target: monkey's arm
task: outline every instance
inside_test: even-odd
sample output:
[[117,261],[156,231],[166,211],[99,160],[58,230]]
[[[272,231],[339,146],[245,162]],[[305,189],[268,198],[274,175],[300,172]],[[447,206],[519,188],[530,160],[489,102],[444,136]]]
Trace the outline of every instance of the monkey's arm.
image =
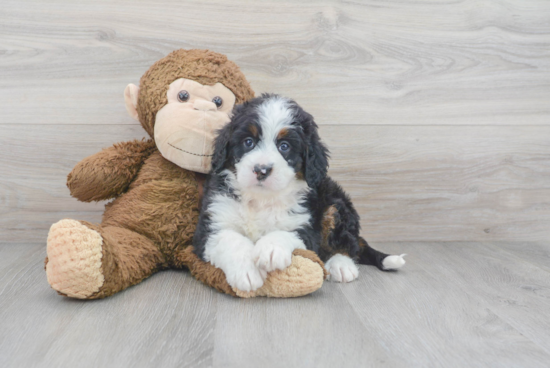
[[150,140],[144,141],[135,140],[131,141],[118,143],[82,160],[76,165],[68,176],[67,180],[67,184],[72,196],[81,201],[87,202],[103,200],[115,197],[124,192],[135,177],[146,158],[150,156],[156,149],[154,141]]

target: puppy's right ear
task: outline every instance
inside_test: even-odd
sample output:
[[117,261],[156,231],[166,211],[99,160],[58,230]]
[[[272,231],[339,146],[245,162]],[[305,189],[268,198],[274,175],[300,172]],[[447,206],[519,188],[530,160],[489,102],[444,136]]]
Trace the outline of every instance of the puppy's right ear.
[[218,134],[214,142],[214,152],[212,158],[212,164],[211,173],[219,174],[226,167],[226,163],[228,159],[229,153],[229,144],[231,136],[232,130],[230,122],[217,132]]

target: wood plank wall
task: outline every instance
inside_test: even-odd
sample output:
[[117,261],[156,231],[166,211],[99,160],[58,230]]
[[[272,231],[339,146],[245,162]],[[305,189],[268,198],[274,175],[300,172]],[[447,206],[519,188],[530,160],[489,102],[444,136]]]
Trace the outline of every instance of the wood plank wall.
[[63,217],[99,222],[104,203],[86,204],[71,198],[65,184],[66,175],[79,160],[118,141],[144,137],[144,132],[126,113],[121,95],[127,83],[137,83],[150,64],[177,48],[208,48],[226,54],[240,65],[256,92],[277,92],[294,98],[315,117],[332,152],[331,174],[349,191],[360,213],[365,236],[372,241],[451,241],[546,240],[550,235],[550,2],[545,0],[406,1],[189,1],[59,0],[55,1],[1,0],[0,15],[0,242],[44,242],[50,225]]

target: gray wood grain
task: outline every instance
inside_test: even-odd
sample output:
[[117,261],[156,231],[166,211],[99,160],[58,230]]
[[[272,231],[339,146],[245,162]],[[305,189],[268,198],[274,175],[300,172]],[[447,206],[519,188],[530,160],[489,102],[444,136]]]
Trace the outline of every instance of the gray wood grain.
[[126,114],[121,93],[128,82],[136,83],[149,65],[175,48],[208,48],[225,53],[241,66],[257,92],[279,92],[293,97],[315,116],[334,154],[330,173],[351,193],[363,219],[362,224],[369,239],[384,241],[409,240],[501,241],[506,240],[543,241],[550,235],[549,185],[550,109],[550,3],[543,1],[424,2],[407,4],[400,2],[284,2],[162,1],[158,3],[115,1],[50,1],[3,1],[0,18],[0,124],[0,241],[28,242],[44,241],[50,224],[64,217],[99,222],[104,204],[81,204],[70,198],[64,182],[67,174],[78,160],[115,142],[144,136],[140,127]]
[[217,293],[201,284],[185,272],[168,271],[153,276],[138,286],[125,291],[109,299],[88,302],[60,297],[48,286],[43,268],[44,245],[34,246],[15,246],[3,247],[24,249],[19,257],[11,257],[12,267],[4,270],[0,278],[0,315],[2,319],[0,339],[0,366],[5,367],[55,367],[77,365],[81,367],[149,367],[153,365],[172,367],[209,367],[211,362]]
[[232,299],[223,295],[219,295],[218,314],[214,354],[214,365],[220,367],[242,367],[243,365],[253,367],[331,367],[338,366],[344,362],[350,367],[383,366],[395,367],[407,365],[407,361],[399,357],[395,357],[390,350],[381,345],[374,335],[360,322],[357,315],[334,284],[325,283],[322,289],[309,296],[292,300],[262,299],[251,301]]
[[[244,1],[76,1],[2,0],[0,8],[0,367],[142,367],[353,366],[364,367],[497,366],[502,367],[547,366],[550,359],[550,301],[548,236],[550,232],[550,1],[534,0],[440,2],[436,1]],[[404,271],[390,274],[362,266],[360,280],[348,285],[327,284],[311,296],[289,300],[240,300],[221,295],[201,285],[184,272],[163,272],[128,290],[102,301],[85,302],[62,298],[50,289],[42,267],[48,226],[63,217],[99,222],[104,203],[82,204],[71,198],[65,184],[66,175],[80,159],[118,141],[144,137],[144,132],[126,113],[121,95],[127,83],[136,83],[153,62],[176,48],[208,48],[226,54],[240,65],[256,92],[277,92],[294,98],[314,115],[333,154],[330,173],[349,191],[363,219],[364,235],[382,250],[410,254]],[[408,243],[384,243],[401,239]]]
[[546,241],[547,242],[497,242],[493,244],[501,250],[504,250],[514,255],[521,260],[526,261],[535,265],[538,267],[550,272],[550,262],[547,261],[550,259],[550,242]]
[[550,124],[550,75],[550,3],[543,0],[440,2],[365,1],[361,2],[271,1],[162,1],[153,3],[120,1],[62,1],[56,2],[5,0],[2,4],[0,37],[4,52],[0,61],[0,106],[4,123],[77,124],[130,123],[119,100],[125,85],[136,81],[152,63],[176,48],[209,48],[227,54],[240,65],[257,92],[276,92],[293,96],[318,117],[321,124],[453,124]]
[[550,130],[545,127],[511,126],[489,127],[460,126],[448,127],[420,126],[416,127],[371,126],[351,127],[323,126],[320,132],[333,152],[330,173],[350,194],[361,216],[364,234],[371,240],[421,240],[460,241],[519,240],[546,241],[550,236],[550,138]]
[[[380,249],[392,253],[408,252],[406,267],[397,273],[382,273],[371,267],[362,266],[359,282],[339,286],[369,332],[395,356],[407,361],[407,366],[432,367],[476,367],[499,366],[515,367],[528,366],[545,367],[548,351],[535,344],[489,308],[484,300],[468,293],[466,281],[455,278],[449,278],[441,272],[434,271],[431,262],[436,261],[443,265],[448,264],[450,244],[428,249],[432,256],[428,262],[421,246],[402,243],[379,245]],[[465,272],[477,272],[468,268]]]
[[[415,246],[415,250],[421,254],[426,263],[430,264],[430,271],[446,276],[455,280],[454,285],[486,302],[490,309],[522,334],[550,353],[550,319],[547,314],[550,309],[550,273],[507,252],[501,250],[497,244],[481,243],[476,244],[468,243],[424,243]],[[443,262],[437,254],[443,252],[437,248],[443,248],[448,262]],[[550,261],[547,257],[546,262]]]
[[153,276],[142,283],[112,297],[97,301],[78,301],[59,296],[48,286],[42,266],[45,250],[43,244],[4,244],[0,249],[0,365],[4,367],[148,367],[152,366],[173,367],[335,367],[465,367],[546,367],[550,357],[548,272],[519,259],[499,247],[480,243],[378,243],[372,244],[383,251],[394,253],[409,252],[407,266],[399,272],[384,273],[367,266],[360,266],[360,279],[350,284],[325,283],[322,289],[307,297],[281,300],[261,298],[246,300],[219,294],[196,281],[186,271],[165,271]]
[[62,218],[72,218],[94,222],[100,222],[105,202],[95,203],[82,203],[72,198],[66,185],[67,175],[78,161],[119,141],[144,138],[145,134],[140,125],[135,125],[89,126],[74,126],[60,131],[59,126],[25,125],[5,125],[0,136],[0,146],[5,147],[0,152],[0,170],[3,174],[0,179],[0,241],[7,241],[24,243],[41,241],[45,242],[49,226]]
[[[330,174],[349,192],[362,219],[363,233],[370,241],[411,240],[469,241],[519,240],[544,241],[550,234],[550,127],[516,126],[495,127],[463,126],[422,127],[368,126],[323,126],[319,132],[332,151]],[[59,127],[50,125],[6,125],[0,136],[0,145],[9,148],[0,152],[0,197],[0,240],[14,242],[45,241],[50,225],[64,217],[99,222],[103,211],[103,203],[81,203],[71,197],[65,184],[66,176],[78,161],[118,141],[144,137],[145,133],[139,125],[115,125],[109,126],[75,125],[63,133],[64,144],[58,144]]]

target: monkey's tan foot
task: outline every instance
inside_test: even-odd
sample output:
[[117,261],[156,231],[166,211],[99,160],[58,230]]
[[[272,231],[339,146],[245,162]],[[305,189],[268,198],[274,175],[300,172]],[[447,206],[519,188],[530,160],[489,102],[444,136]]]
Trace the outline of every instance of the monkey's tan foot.
[[96,231],[89,228],[76,220],[64,219],[52,225],[49,232],[47,242],[47,256],[46,271],[48,281],[52,288],[60,293],[73,298],[85,299],[98,291],[105,282],[102,272],[102,248],[103,240],[101,235]]
[[285,298],[303,296],[311,293],[321,288],[323,282],[328,275],[323,263],[317,255],[313,251],[298,249],[294,250],[290,266],[283,270],[279,270],[270,272],[261,288],[251,292],[245,292],[231,287],[227,282],[224,272],[210,263],[202,261],[193,251],[193,247],[189,246],[176,252],[173,267],[178,268],[187,267],[195,278],[207,285],[227,294],[244,298],[249,298],[259,296],[263,296]]
[[243,298],[247,298],[261,296],[285,298],[303,296],[312,293],[321,287],[327,274],[323,263],[314,252],[298,249],[293,252],[291,264],[286,269],[273,271],[269,273],[262,287],[252,292],[246,292],[233,288],[236,295]]

